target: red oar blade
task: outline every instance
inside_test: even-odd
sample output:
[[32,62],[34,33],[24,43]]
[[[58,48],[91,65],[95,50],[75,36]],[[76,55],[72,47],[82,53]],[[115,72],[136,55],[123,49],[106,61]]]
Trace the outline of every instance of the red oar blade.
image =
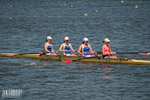
[[14,54],[6,54],[6,56],[14,56]]
[[70,60],[63,60],[62,62],[68,63],[72,63],[74,61]]
[[150,55],[150,53],[145,53],[147,52],[143,53],[139,53],[137,54],[146,55]]

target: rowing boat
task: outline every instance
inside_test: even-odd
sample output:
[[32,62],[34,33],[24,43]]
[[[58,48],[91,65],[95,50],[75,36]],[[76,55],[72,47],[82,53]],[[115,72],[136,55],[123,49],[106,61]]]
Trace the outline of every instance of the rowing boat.
[[[67,60],[71,60],[79,62],[83,62],[96,63],[102,63],[117,64],[124,64],[139,65],[150,65],[150,60],[143,60],[128,58],[118,58],[116,59],[106,58],[90,57],[75,56],[77,57],[70,56],[56,55],[55,56],[53,55],[47,56],[49,55],[34,54],[26,54],[10,53],[0,53],[0,57],[8,57],[23,58],[37,59],[52,60],[57,60],[62,61]],[[9,56],[12,55],[14,56]]]

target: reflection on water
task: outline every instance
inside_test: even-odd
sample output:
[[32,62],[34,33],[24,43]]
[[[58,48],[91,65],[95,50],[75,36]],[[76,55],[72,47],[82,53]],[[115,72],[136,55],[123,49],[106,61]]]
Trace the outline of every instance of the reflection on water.
[[107,73],[111,73],[112,72],[112,68],[104,68],[103,71],[104,69],[104,73],[106,73],[106,76],[104,76],[104,79],[111,79],[112,77],[111,76],[107,76]]
[[112,69],[110,68],[104,68],[105,73],[111,73],[112,71]]

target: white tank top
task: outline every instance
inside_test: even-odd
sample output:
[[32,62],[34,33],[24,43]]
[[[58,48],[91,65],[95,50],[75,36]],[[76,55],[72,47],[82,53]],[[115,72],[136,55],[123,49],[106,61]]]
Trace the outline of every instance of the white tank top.
[[[82,52],[84,52],[84,47],[85,47],[82,43]],[[89,47],[89,44],[86,46]]]

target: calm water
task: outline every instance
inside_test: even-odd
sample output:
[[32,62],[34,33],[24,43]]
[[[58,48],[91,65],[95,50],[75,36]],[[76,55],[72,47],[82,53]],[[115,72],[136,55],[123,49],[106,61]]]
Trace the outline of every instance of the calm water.
[[[104,44],[100,41],[107,36],[111,41],[111,47],[113,51],[124,52],[130,51],[137,52],[150,52],[150,13],[150,0],[125,0],[123,4],[118,0],[0,0],[0,52],[35,53],[44,50],[44,45],[46,37],[49,35],[53,37],[53,41],[52,41],[55,51],[57,51],[65,36],[69,36],[74,49],[77,50],[84,37],[88,37],[90,43],[95,51],[101,51],[101,46]],[[19,89],[23,91],[22,95],[18,100],[91,100],[150,100],[150,66],[122,65],[108,65],[96,63],[78,63],[74,62],[69,64],[57,61],[34,60],[30,59],[0,58],[0,95],[2,94],[2,90]],[[136,55],[116,55],[118,56],[122,56],[145,59],[150,59],[150,56]],[[139,9],[135,9],[135,5],[138,5]],[[84,16],[85,12],[89,16]]]

